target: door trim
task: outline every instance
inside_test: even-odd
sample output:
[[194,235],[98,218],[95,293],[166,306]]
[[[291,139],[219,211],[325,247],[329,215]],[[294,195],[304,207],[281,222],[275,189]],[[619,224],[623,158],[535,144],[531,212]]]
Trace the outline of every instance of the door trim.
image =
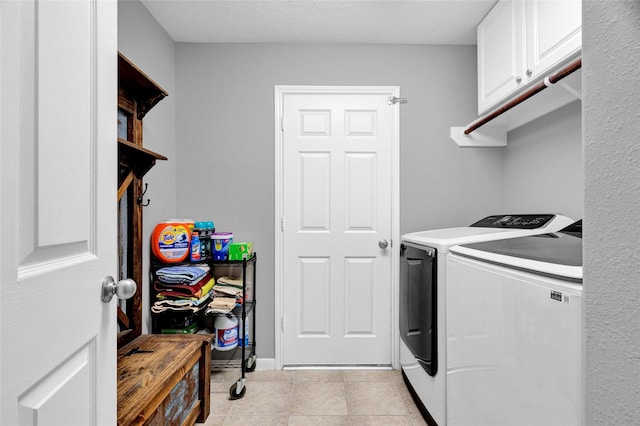
[[[284,312],[283,272],[284,266],[284,249],[281,219],[284,213],[283,150],[283,133],[281,119],[284,109],[284,96],[294,94],[384,94],[395,97],[400,97],[400,86],[299,86],[277,85],[274,87],[275,113],[274,117],[275,143],[274,173],[275,181],[275,209],[274,222],[275,242],[274,253],[275,291],[274,308],[275,316],[274,320],[275,332],[275,368],[279,370],[283,369],[284,349],[284,336],[282,320]],[[400,134],[399,127],[399,104],[395,103],[389,106],[393,111],[393,122],[391,156],[391,189],[392,193],[391,220],[391,313],[391,356],[392,368],[399,369],[399,362],[398,304],[399,298],[399,254],[400,230],[399,219],[400,215],[399,206],[399,153]]]

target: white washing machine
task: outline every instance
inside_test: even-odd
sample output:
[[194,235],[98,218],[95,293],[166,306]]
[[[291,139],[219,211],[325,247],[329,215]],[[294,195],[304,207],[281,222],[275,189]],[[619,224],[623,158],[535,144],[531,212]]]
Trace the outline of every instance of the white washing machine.
[[557,233],[478,243],[452,247],[446,264],[447,280],[446,309],[447,339],[447,422],[448,426],[465,425],[533,425],[582,425],[582,227],[580,221]]
[[406,234],[402,237],[400,255],[400,315],[399,322],[401,339],[400,344],[400,361],[405,381],[423,415],[428,423],[444,426],[447,420],[446,391],[446,316],[445,307],[446,287],[446,260],[451,246],[468,243],[496,240],[554,232],[560,230],[573,222],[569,217],[553,214],[527,214],[523,215],[496,215],[487,217],[469,226],[433,230]]

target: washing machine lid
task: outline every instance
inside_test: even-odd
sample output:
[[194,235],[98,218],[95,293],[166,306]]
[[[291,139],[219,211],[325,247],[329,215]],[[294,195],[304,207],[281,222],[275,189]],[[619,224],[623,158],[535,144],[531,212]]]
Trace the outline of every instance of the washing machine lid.
[[551,233],[467,244],[451,247],[450,252],[479,260],[540,274],[578,282],[582,282],[582,241],[581,220],[556,233]]
[[401,240],[438,249],[441,253],[448,251],[451,246],[493,240],[497,240],[558,231],[574,222],[573,220],[565,216],[557,214],[519,214],[517,215],[493,215],[484,218],[467,227],[456,227],[416,232],[403,235]]

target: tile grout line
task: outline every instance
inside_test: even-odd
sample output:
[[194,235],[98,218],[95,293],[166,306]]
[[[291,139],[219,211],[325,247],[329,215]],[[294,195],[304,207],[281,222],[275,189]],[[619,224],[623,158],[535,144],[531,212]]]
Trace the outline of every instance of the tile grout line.
[[346,378],[343,371],[342,377],[343,381],[342,380],[343,387],[345,400],[345,404],[347,409],[347,420],[349,425],[351,425],[351,410],[348,397],[347,392]]

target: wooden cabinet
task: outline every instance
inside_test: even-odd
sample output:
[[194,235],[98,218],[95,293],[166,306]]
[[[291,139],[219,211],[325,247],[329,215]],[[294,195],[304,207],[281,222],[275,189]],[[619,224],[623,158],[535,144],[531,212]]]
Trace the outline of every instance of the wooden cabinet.
[[210,335],[142,335],[118,350],[118,392],[118,425],[193,425],[196,421],[204,423],[210,412],[210,359],[211,352]]
[[581,0],[500,0],[478,26],[477,31],[478,77],[478,112],[481,114],[529,86],[533,82],[542,78],[558,66],[577,56],[581,48]]
[[144,245],[143,236],[143,217],[142,210],[145,203],[143,196],[146,190],[143,186],[143,177],[155,164],[157,160],[168,160],[166,157],[143,147],[143,118],[155,105],[168,95],[163,89],[122,54],[118,53],[118,189],[117,193],[118,209],[118,279],[132,278],[138,285],[136,292],[133,297],[119,304],[117,308],[118,328],[118,348],[142,335],[142,254]]

